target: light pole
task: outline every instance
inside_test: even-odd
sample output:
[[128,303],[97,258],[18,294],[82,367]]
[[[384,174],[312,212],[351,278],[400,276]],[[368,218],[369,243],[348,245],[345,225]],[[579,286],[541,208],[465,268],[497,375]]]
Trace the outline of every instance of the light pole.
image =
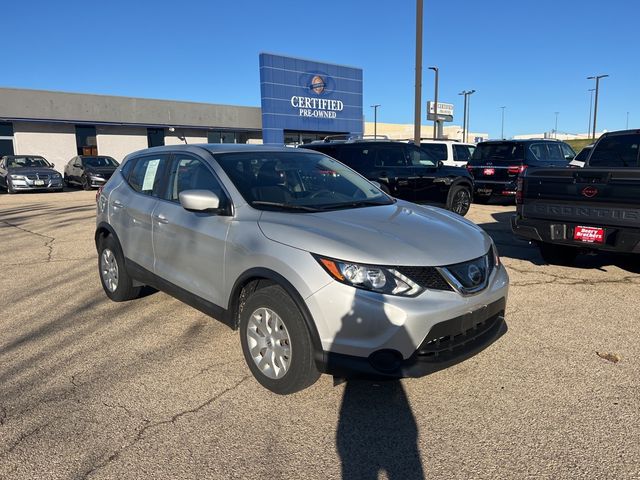
[[433,138],[436,139],[438,138],[438,100],[439,78],[439,68],[435,66],[432,66],[428,69],[435,71],[435,82],[434,105],[434,115],[433,134]]
[[468,91],[463,91],[458,94],[460,95],[464,95],[464,104],[463,127],[463,142],[467,141],[468,122],[469,114],[468,115],[469,109],[469,105],[470,101],[468,97],[477,91],[475,90]]
[[554,134],[554,138],[557,139],[558,118],[559,112],[554,112],[555,114],[555,123]]
[[501,129],[501,139],[505,140],[504,139],[504,129],[505,111],[506,106],[499,107],[502,109]]
[[590,104],[589,117],[588,128],[587,133],[588,131],[588,137],[590,137],[591,129],[591,121],[593,105],[593,98],[595,90],[595,88],[587,90],[591,93]]
[[415,99],[414,128],[414,145],[420,145],[421,131],[421,110],[422,66],[422,43],[423,21],[423,0],[416,0],[416,46],[415,69]]
[[374,109],[374,139],[377,139],[377,109],[382,105],[378,104],[375,104],[370,106],[370,107]]
[[626,130],[630,129],[629,128],[629,112],[626,112]]
[[593,128],[592,139],[595,139],[597,124],[597,112],[598,108],[599,90],[599,82],[601,78],[605,78],[610,75],[598,75],[594,76],[587,77],[587,79],[595,79],[596,83],[595,94],[595,99],[593,119]]

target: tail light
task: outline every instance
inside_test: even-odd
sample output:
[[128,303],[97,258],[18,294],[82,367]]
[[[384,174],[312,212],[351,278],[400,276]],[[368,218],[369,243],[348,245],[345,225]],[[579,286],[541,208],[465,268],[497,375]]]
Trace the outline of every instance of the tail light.
[[104,185],[103,185],[99,187],[96,193],[96,203],[98,203],[98,201],[102,192],[104,188]]
[[518,175],[522,173],[528,167],[525,165],[521,165],[519,166],[509,166],[508,169],[508,174],[514,175]]
[[520,176],[517,180],[516,197],[515,197],[517,205],[521,205],[523,202],[523,190],[524,180],[522,176]]

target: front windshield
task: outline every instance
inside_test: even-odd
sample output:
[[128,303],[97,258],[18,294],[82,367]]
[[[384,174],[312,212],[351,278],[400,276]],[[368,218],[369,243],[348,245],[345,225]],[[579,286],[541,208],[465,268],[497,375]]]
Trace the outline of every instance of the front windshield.
[[117,167],[118,163],[114,159],[110,157],[83,157],[82,160],[85,166],[90,167]]
[[42,157],[24,156],[20,157],[8,157],[7,162],[7,166],[10,168],[27,168],[42,167],[47,168],[52,166]]
[[247,202],[257,209],[303,211],[317,211],[391,204],[395,201],[365,179],[341,163],[322,154],[299,151],[291,152],[255,152],[229,153],[216,155],[216,159]]

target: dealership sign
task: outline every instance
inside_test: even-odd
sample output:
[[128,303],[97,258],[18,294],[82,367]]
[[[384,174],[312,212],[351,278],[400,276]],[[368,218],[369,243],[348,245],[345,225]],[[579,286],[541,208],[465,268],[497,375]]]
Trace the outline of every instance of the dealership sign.
[[454,105],[452,104],[438,102],[437,115],[437,119],[435,113],[435,102],[429,101],[427,104],[427,116],[428,120],[437,120],[449,122],[453,121]]
[[260,54],[261,100],[264,144],[283,144],[284,130],[291,131],[331,133],[363,134],[362,83],[362,69],[269,54]]

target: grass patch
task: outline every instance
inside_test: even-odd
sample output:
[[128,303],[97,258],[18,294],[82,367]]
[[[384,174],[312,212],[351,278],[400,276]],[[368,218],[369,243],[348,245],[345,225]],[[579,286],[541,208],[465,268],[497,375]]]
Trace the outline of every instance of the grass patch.
[[595,141],[591,139],[575,139],[573,140],[565,140],[565,143],[569,144],[574,150],[578,154],[585,146],[589,145]]

